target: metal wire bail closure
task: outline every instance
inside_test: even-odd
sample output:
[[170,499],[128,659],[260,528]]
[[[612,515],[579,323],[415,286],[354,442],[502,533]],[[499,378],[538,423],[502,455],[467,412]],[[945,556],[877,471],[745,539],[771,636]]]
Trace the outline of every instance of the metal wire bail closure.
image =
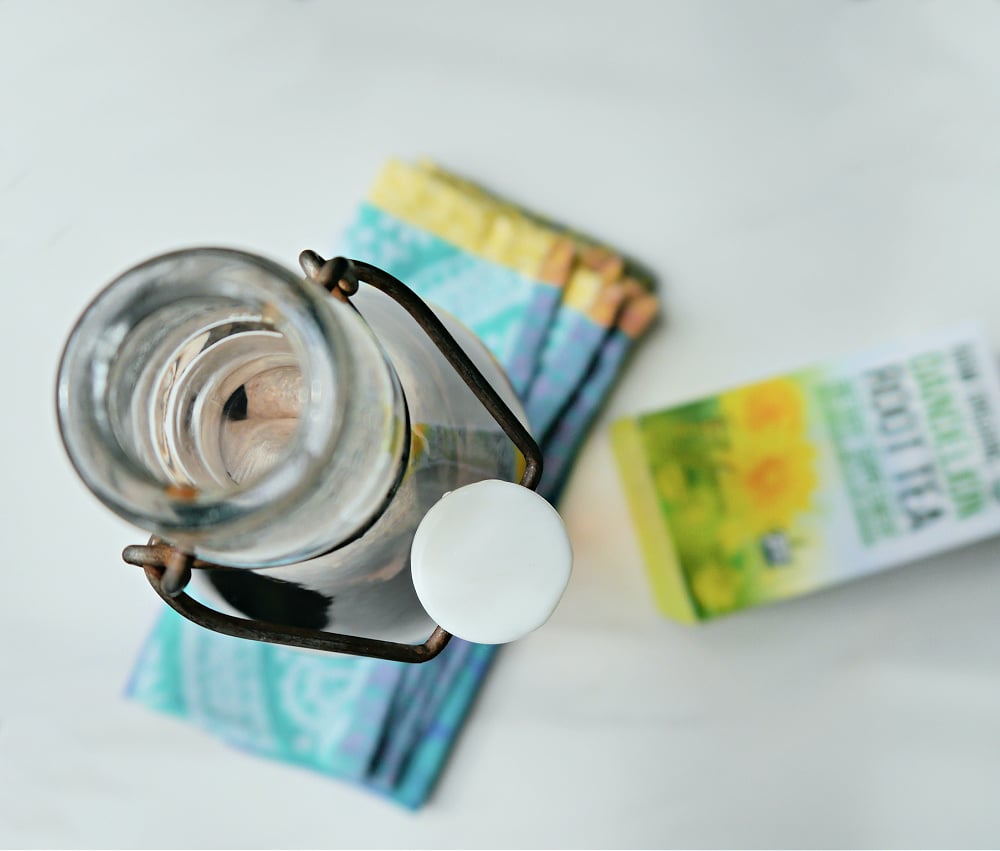
[[[129,546],[122,552],[125,562],[142,567],[151,586],[170,607],[197,625],[226,635],[270,643],[413,663],[428,661],[442,651],[453,636],[438,624],[423,645],[411,645],[240,618],[219,612],[200,603],[184,592],[194,569],[210,569],[219,566],[195,558],[153,537],[147,545]],[[300,253],[299,261],[308,278],[328,290],[332,296],[348,303],[362,283],[375,287],[400,304],[422,329],[523,455],[526,465],[519,484],[534,491],[542,474],[542,457],[539,447],[527,430],[433,312],[415,292],[387,272],[364,262],[340,257],[325,260],[313,250]]]

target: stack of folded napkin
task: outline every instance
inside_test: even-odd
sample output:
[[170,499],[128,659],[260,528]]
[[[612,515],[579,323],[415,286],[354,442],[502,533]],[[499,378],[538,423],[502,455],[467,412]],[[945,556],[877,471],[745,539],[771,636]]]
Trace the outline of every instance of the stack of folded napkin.
[[[540,492],[554,502],[564,486],[574,454],[618,374],[629,350],[658,312],[651,279],[608,247],[532,214],[428,162],[414,166],[393,160],[385,165],[335,251],[374,264],[398,277],[425,299],[449,311],[474,330],[503,365],[522,400],[546,462]],[[425,802],[497,648],[454,639],[437,659],[418,665],[304,651],[230,638],[198,627],[166,609],[144,647],[128,687],[129,696],[153,709],[187,719],[233,745],[360,784],[412,809]]]

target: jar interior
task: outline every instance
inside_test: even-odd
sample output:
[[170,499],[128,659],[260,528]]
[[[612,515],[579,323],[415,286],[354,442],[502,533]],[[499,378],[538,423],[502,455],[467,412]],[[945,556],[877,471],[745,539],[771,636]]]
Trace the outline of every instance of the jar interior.
[[179,496],[211,493],[217,497],[260,480],[288,456],[301,423],[306,394],[302,366],[289,339],[266,315],[266,309],[254,310],[223,298],[189,298],[157,308],[130,329],[112,363],[108,383],[108,420],[125,455]]

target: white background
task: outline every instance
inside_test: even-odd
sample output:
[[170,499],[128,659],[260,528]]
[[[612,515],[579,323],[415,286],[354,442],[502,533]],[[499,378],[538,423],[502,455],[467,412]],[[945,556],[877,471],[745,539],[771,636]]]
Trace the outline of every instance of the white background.
[[[1000,547],[992,541],[806,599],[688,629],[667,622],[653,607],[607,440],[610,419],[969,317],[982,319],[995,346],[1000,338],[1000,2],[719,2],[607,3],[37,2],[0,0],[0,273],[3,287],[2,576],[0,583],[0,844],[122,846],[970,846],[1000,843]],[[158,605],[138,572],[118,562],[119,549],[143,537],[114,519],[75,481],[56,437],[52,400],[57,353],[74,317],[102,284],[134,261],[169,248],[205,242],[243,246],[292,264],[301,247],[329,248],[386,155],[428,156],[627,249],[662,274],[666,319],[646,341],[586,445],[562,507],[579,559],[563,606],[544,630],[502,652],[429,807],[414,815],[338,782],[234,752],[202,734],[122,700],[123,683]]]

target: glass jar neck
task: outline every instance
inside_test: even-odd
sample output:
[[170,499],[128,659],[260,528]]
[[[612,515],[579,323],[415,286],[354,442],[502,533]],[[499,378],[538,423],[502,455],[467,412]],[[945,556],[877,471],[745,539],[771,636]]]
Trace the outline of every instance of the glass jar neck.
[[396,483],[408,437],[404,400],[396,375],[367,326],[351,306],[334,300],[323,289],[260,257],[230,250],[206,248],[178,252],[151,259],[120,276],[90,304],[69,339],[58,374],[59,421],[68,454],[82,479],[106,505],[125,519],[206,560],[237,566],[275,565],[301,560],[336,546],[372,521]]

